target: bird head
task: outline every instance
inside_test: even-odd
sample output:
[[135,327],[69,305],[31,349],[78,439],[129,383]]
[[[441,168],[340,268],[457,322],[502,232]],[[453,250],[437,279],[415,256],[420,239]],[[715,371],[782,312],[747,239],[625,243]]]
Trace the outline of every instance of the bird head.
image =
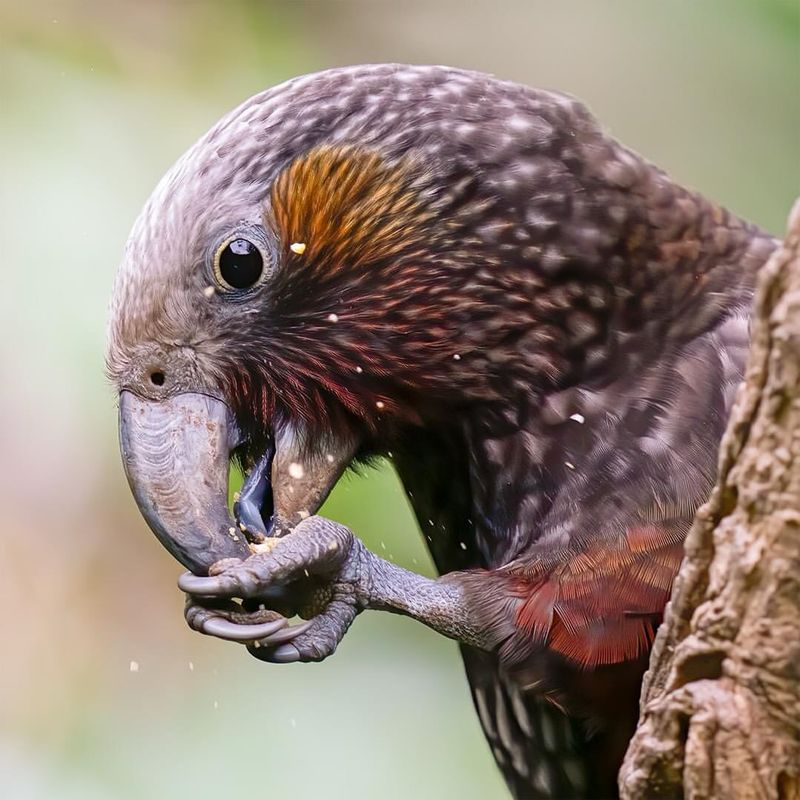
[[482,239],[463,235],[470,215],[485,210],[469,171],[449,161],[447,180],[421,150],[392,139],[387,119],[379,137],[337,135],[348,128],[329,107],[336,90],[305,89],[305,106],[298,106],[296,89],[257,96],[224,119],[183,156],[158,185],[134,226],[116,280],[111,306],[106,368],[120,396],[120,433],[124,465],[140,510],[163,543],[189,568],[202,572],[219,559],[249,555],[245,538],[235,526],[227,510],[228,462],[236,456],[248,466],[274,445],[271,475],[274,519],[290,523],[316,511],[353,456],[377,450],[405,427],[446,419],[455,404],[493,395],[492,364],[481,351],[492,328],[479,334],[476,320],[491,317],[492,299],[476,282],[474,266],[491,267]]

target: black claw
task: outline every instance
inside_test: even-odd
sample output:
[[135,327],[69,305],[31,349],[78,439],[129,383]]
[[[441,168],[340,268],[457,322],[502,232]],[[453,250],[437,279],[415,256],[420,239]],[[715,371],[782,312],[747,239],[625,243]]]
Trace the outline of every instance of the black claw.
[[262,513],[266,503],[271,500],[271,469],[274,452],[274,446],[270,443],[264,453],[248,474],[240,491],[238,500],[234,504],[233,511],[237,522],[251,541],[260,542],[267,538],[268,534]]

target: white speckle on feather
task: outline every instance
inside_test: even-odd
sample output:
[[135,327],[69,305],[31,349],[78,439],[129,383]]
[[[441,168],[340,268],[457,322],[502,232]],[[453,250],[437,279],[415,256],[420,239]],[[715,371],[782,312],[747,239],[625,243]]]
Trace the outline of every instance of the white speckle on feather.
[[338,322],[339,318],[337,314],[335,313],[330,313],[327,317],[327,321],[334,323]]
[[333,464],[335,459],[333,455],[331,454],[326,454],[325,459],[326,457],[326,461],[330,464]]
[[466,551],[467,547],[465,543],[462,540],[459,544],[462,550]]
[[376,405],[377,409],[382,410],[386,407],[384,402],[379,400],[380,401],[376,401]]
[[582,424],[585,422],[585,418],[582,414],[578,413],[573,413],[569,418],[574,421],[580,424]]
[[297,462],[290,462],[288,469],[289,476],[295,479],[299,479],[303,478],[305,473],[303,465]]
[[453,355],[453,359],[457,361],[461,360],[461,355],[457,353]]
[[356,366],[355,370],[357,374],[359,374],[363,373],[363,371],[362,367],[358,366]]
[[204,296],[207,298],[211,298],[215,293],[215,287],[212,285],[208,285],[210,286],[205,287],[203,291]]
[[301,255],[305,252],[306,248],[306,243],[300,242],[295,242],[290,245],[290,251],[296,254]]
[[576,468],[574,464],[568,461],[566,461],[565,464],[566,467],[572,470],[575,470]]

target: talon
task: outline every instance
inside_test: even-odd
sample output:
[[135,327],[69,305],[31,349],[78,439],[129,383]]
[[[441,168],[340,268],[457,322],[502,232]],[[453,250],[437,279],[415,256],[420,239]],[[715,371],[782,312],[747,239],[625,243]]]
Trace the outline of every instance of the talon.
[[288,625],[287,619],[281,619],[265,623],[249,625],[236,624],[218,617],[213,617],[204,621],[201,625],[201,632],[206,634],[233,641],[250,642],[270,637]]
[[258,543],[264,541],[268,536],[262,513],[265,503],[271,494],[271,486],[270,477],[274,452],[274,446],[270,444],[247,476],[234,506],[233,511],[240,528],[250,541]]
[[283,644],[292,640],[308,630],[312,624],[312,620],[307,622],[293,626],[288,626],[269,636],[254,643],[263,648],[267,648]]
[[256,648],[252,645],[248,645],[248,651],[258,659],[275,663],[293,663],[299,661],[301,656],[299,651],[293,644],[282,644],[272,649],[267,649],[263,647]]
[[187,594],[198,596],[214,596],[218,594],[221,588],[219,577],[215,576],[209,577],[201,577],[187,571],[180,576],[178,580],[178,587]]

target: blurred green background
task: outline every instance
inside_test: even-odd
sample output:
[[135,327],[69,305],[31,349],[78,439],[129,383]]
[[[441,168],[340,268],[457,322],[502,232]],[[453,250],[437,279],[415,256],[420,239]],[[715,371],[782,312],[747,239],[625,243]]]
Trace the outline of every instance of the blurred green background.
[[[223,113],[254,92],[300,72],[363,61],[404,61],[461,65],[581,96],[620,139],[713,198],[779,234],[800,183],[800,7],[795,0],[512,2],[349,0],[286,3],[246,2],[80,0],[0,2],[0,225],[2,229],[0,372],[0,793],[3,798],[206,798],[264,796],[312,798],[504,798],[505,794],[471,708],[455,645],[406,620],[376,613],[361,616],[334,657],[320,665],[268,666],[252,660],[240,647],[191,634],[182,621],[182,598],[174,584],[180,570],[146,530],[127,491],[116,448],[115,399],[103,376],[105,313],[112,277],[130,225],[154,184],[175,158]],[[325,512],[352,526],[371,546],[410,568],[431,570],[414,523],[390,470],[342,481]]]

